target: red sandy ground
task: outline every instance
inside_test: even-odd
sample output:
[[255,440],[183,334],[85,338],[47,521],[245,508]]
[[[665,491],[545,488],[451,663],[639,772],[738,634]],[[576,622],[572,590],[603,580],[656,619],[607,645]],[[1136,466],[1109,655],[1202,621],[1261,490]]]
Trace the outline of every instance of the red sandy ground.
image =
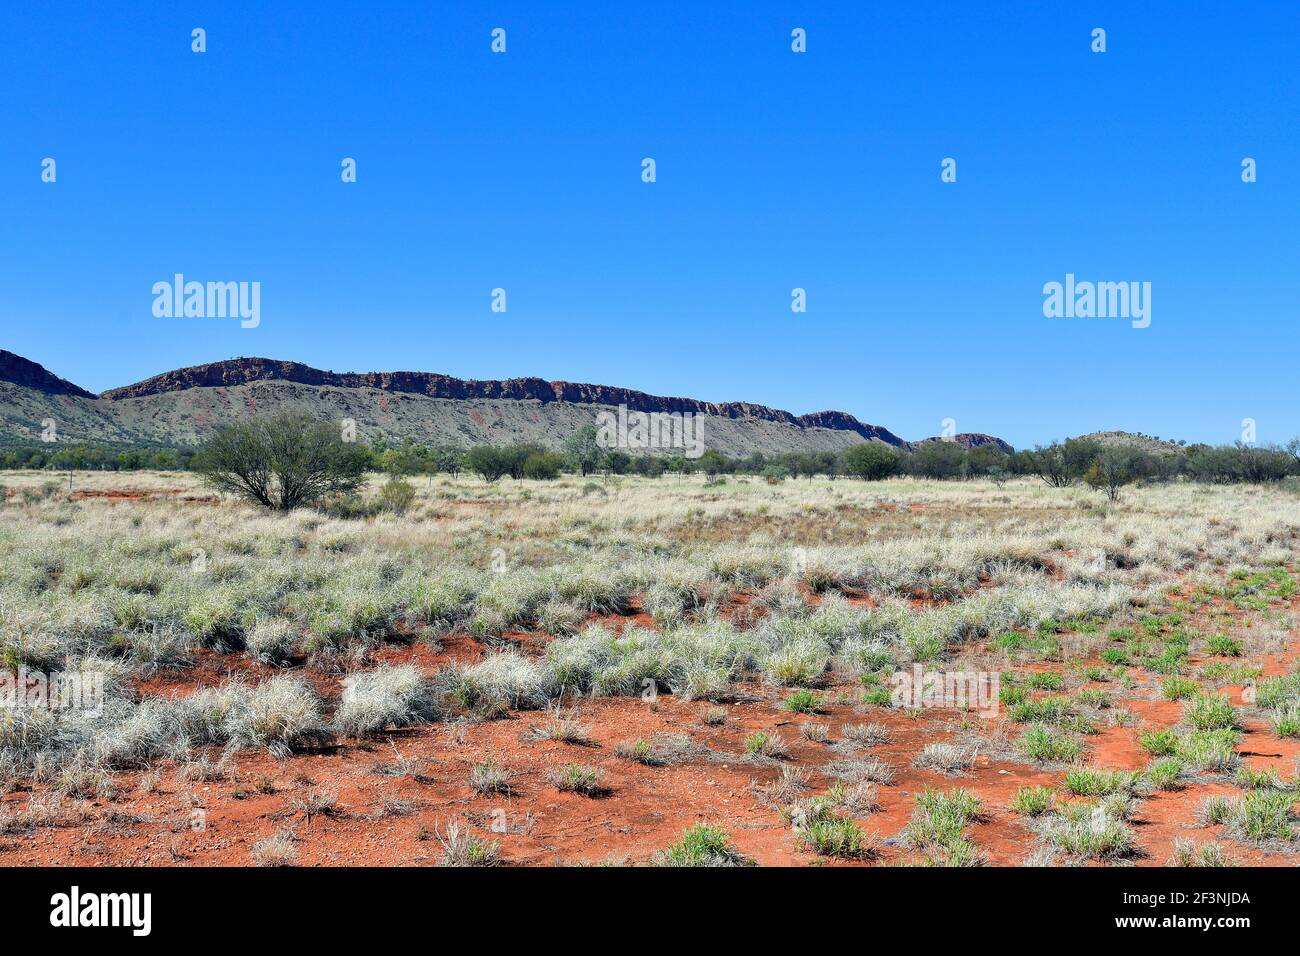
[[[883,840],[900,835],[915,805],[912,794],[926,787],[965,787],[983,798],[987,818],[967,831],[991,865],[1020,865],[1040,844],[1031,829],[1006,808],[1018,788],[1034,785],[1062,786],[1063,772],[981,756],[967,775],[951,778],[910,766],[925,744],[950,738],[960,730],[960,714],[932,709],[915,715],[883,708],[831,703],[816,717],[795,716],[775,707],[787,693],[748,684],[740,689],[749,700],[728,704],[726,725],[708,726],[701,716],[711,705],[661,695],[654,703],[635,698],[583,699],[576,706],[594,741],[590,746],[525,739],[526,730],[547,715],[524,711],[500,720],[397,730],[371,741],[349,740],[280,760],[260,751],[237,755],[223,780],[186,782],[168,764],[154,787],[142,786],[143,773],[119,773],[115,797],[65,802],[66,819],[55,825],[0,837],[0,865],[246,865],[254,843],[290,828],[296,836],[298,865],[423,865],[437,863],[442,852],[434,834],[450,821],[468,821],[481,838],[499,840],[503,864],[514,865],[617,861],[644,862],[696,822],[725,827],[740,851],[762,865],[852,865],[819,857],[798,845],[789,825],[751,789],[778,777],[779,767],[743,762],[744,737],[757,730],[779,730],[791,749],[790,761],[811,770],[809,795],[825,791],[832,781],[823,768],[836,759],[878,755],[898,771],[893,784],[879,788],[878,809],[857,821]],[[1199,780],[1140,802],[1132,825],[1139,848],[1136,865],[1165,865],[1177,837],[1219,841],[1238,864],[1293,864],[1296,857],[1232,841],[1218,828],[1197,828],[1194,811],[1206,795],[1242,792],[1224,781]],[[1111,769],[1139,769],[1149,760],[1136,741],[1140,731],[1176,724],[1181,705],[1156,699],[1150,687],[1117,702],[1137,717],[1130,728],[1108,727],[1087,738],[1090,764]],[[242,656],[202,652],[193,668],[153,675],[138,684],[149,695],[185,694],[236,675],[258,680],[273,671]],[[675,732],[726,756],[651,768],[615,756],[615,744]],[[424,670],[481,659],[486,649],[468,636],[452,636],[436,651],[419,643],[387,645],[374,655],[378,661],[413,663]],[[1277,738],[1253,720],[1239,747],[1249,765],[1292,777],[1300,744]],[[893,732],[890,742],[867,750],[845,751],[803,739],[798,724],[811,720],[829,725],[831,741],[840,740],[844,723],[883,723]],[[601,767],[609,794],[598,798],[560,792],[545,781],[546,771],[571,761]],[[472,764],[489,757],[512,772],[510,797],[475,795],[467,784]],[[337,793],[338,813],[308,816],[296,803],[317,792]],[[883,843],[874,864],[917,862],[917,853],[894,841]],[[327,699],[339,695],[339,676],[308,670],[304,674]],[[1300,641],[1266,659],[1267,673],[1283,673],[1292,667]],[[856,700],[861,687],[846,683],[822,690],[823,700]],[[375,770],[400,758],[414,762],[417,773],[391,778]],[[510,636],[530,653],[546,642],[544,634]],[[649,616],[636,609],[615,623],[650,626]],[[32,793],[4,795],[12,810],[21,810]],[[202,810],[202,827],[192,827],[195,809]]]

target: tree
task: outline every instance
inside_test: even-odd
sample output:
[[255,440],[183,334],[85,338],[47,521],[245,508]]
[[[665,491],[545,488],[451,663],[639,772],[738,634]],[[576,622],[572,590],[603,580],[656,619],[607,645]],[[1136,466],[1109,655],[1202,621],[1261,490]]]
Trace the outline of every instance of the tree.
[[901,465],[901,456],[890,446],[882,442],[868,441],[861,444],[855,444],[844,450],[841,456],[841,465],[843,472],[847,475],[868,480],[881,480],[895,474]]
[[698,467],[703,470],[708,480],[713,480],[717,475],[726,471],[728,462],[726,458],[715,449],[708,449],[697,461]]
[[996,445],[986,444],[967,449],[966,462],[968,477],[983,477],[992,476],[996,473],[1006,474],[1007,455]]
[[455,477],[466,467],[465,458],[465,452],[458,449],[445,449],[437,450],[434,456],[434,466],[438,472],[446,472]]
[[635,461],[635,469],[638,474],[652,478],[659,478],[664,472],[666,468],[665,460],[661,457],[650,455],[642,455]]
[[576,468],[584,478],[599,467],[603,451],[598,442],[598,428],[593,424],[587,424],[574,431],[565,442],[565,453]]
[[1122,446],[1108,446],[1100,450],[1084,475],[1085,482],[1091,486],[1105,492],[1109,500],[1113,502],[1119,499],[1121,488],[1137,479],[1142,473],[1142,453],[1135,448]]
[[523,464],[523,475],[528,478],[539,480],[552,480],[558,478],[564,462],[563,456],[553,452],[534,452],[527,457]]
[[634,463],[632,457],[624,452],[617,450],[610,450],[603,458],[602,464],[606,474],[622,475],[628,473]]
[[266,418],[256,418],[218,428],[205,442],[195,459],[195,467],[212,486],[275,510],[287,510],[311,504],[330,494],[354,491],[361,484],[369,454],[364,447],[344,442],[338,429],[329,423],[316,421],[301,413],[289,412]]
[[531,455],[545,451],[540,446],[528,444],[522,445],[513,445],[500,449],[507,471],[513,479],[520,480],[525,477],[524,470],[525,463]]
[[839,458],[833,451],[815,452],[811,456],[815,462],[814,473],[821,473],[826,475],[829,479],[834,480],[839,470]]
[[510,464],[502,449],[492,446],[475,446],[470,449],[466,455],[466,468],[480,475],[488,483],[494,482],[508,472]]
[[1238,443],[1237,448],[1241,464],[1240,469],[1244,481],[1255,483],[1259,483],[1282,480],[1292,471],[1292,458],[1288,451],[1273,445],[1258,447]]
[[963,474],[966,457],[966,449],[959,442],[941,439],[923,442],[913,453],[911,463],[912,472],[922,477],[934,479],[947,479],[959,477]]
[[426,470],[426,450],[407,439],[401,446],[383,451],[379,456],[378,464],[383,471],[393,477],[404,477],[416,474]]
[[1027,450],[1018,454],[1017,458],[1027,473],[1035,475],[1052,487],[1068,487],[1075,479],[1068,469],[1063,447],[1056,443],[1047,446],[1038,446],[1033,451]]

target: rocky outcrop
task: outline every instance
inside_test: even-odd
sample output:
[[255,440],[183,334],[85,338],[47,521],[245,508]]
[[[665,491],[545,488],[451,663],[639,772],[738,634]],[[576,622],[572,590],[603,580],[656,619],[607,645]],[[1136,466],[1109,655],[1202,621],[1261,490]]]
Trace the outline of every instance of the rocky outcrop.
[[[464,380],[436,373],[407,371],[358,373],[325,371],[301,363],[254,357],[233,359],[173,370],[97,396],[51,374],[40,365],[0,349],[0,380],[18,387],[0,398],[0,440],[6,432],[30,439],[31,422],[48,413],[44,396],[61,396],[58,414],[65,433],[83,440],[191,444],[230,416],[261,413],[287,405],[330,415],[345,414],[372,431],[457,446],[475,442],[536,441],[555,448],[598,409],[625,406],[631,411],[693,414],[711,417],[710,440],[726,453],[835,450],[864,439],[902,447],[916,447],[885,428],[862,422],[847,413],[829,410],[801,416],[762,405],[743,402],[714,403],[689,398],[656,396],[626,388],[530,378],[499,380]],[[986,434],[961,434],[955,440],[969,448],[992,443],[1009,452],[1009,444]]]
[[910,447],[914,449],[926,443],[945,440],[954,442],[966,448],[971,448],[989,445],[995,446],[1005,453],[1010,454],[1014,452],[1014,447],[1002,439],[982,433],[960,433],[948,438],[936,436],[909,443]]
[[686,398],[656,396],[626,388],[530,378],[499,380],[463,380],[436,373],[402,371],[394,372],[342,373],[320,370],[300,363],[262,358],[239,358],[166,372],[136,384],[103,392],[101,398],[114,401],[194,388],[230,387],[264,381],[283,381],[309,385],[405,392],[446,399],[501,399],[627,407],[634,411],[702,414],[737,419],[750,418],[799,426],[853,431],[865,437],[900,446],[904,441],[885,428],[860,422],[844,412],[828,411],[802,416],[752,403],[715,403]]
[[94,394],[52,374],[42,366],[38,364],[6,350],[0,349],[0,381],[5,381],[51,395],[72,395],[84,398],[95,398]]

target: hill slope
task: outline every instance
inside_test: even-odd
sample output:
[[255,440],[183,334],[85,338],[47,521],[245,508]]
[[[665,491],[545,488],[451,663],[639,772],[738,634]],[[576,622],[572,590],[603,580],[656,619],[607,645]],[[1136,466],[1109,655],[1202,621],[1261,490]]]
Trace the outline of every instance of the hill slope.
[[[425,444],[455,446],[532,442],[557,449],[577,427],[595,422],[597,413],[624,406],[631,411],[692,414],[698,416],[704,445],[731,456],[792,451],[832,451],[869,439],[903,447],[909,444],[884,427],[864,423],[844,412],[827,411],[802,416],[752,403],[712,403],[686,398],[661,397],[622,388],[530,378],[478,381],[422,372],[335,373],[292,362],[260,358],[240,358],[170,371],[96,396],[9,352],[11,360],[0,366],[0,441],[36,441],[43,420],[54,418],[61,439],[140,444],[191,445],[224,422],[287,408],[299,409],[320,418],[353,420],[362,438],[377,432],[394,439],[409,438]],[[976,443],[999,440],[982,436],[959,436]]]
[[1177,456],[1185,453],[1185,449],[1177,443],[1137,433],[1121,431],[1099,431],[1080,436],[1078,440],[1095,442],[1101,445],[1136,447],[1149,454],[1156,455],[1170,455]]

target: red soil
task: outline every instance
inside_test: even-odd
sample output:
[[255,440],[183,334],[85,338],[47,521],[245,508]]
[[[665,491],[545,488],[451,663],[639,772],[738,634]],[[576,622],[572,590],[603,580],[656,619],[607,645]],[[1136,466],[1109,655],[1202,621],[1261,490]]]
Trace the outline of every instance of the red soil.
[[[876,755],[896,769],[896,780],[878,789],[878,809],[855,819],[883,841],[873,864],[918,862],[920,856],[898,839],[916,805],[913,794],[927,787],[968,789],[984,800],[985,814],[967,833],[990,864],[1019,865],[1040,845],[1029,825],[1007,809],[1018,788],[1039,784],[1062,789],[1063,771],[980,755],[967,773],[953,778],[911,766],[924,745],[956,737],[965,718],[953,711],[907,712],[856,704],[859,687],[843,681],[821,691],[825,712],[806,718],[776,707],[786,693],[754,684],[742,685],[723,726],[706,725],[701,716],[711,705],[661,695],[655,700],[604,698],[576,701],[577,717],[592,733],[590,746],[528,739],[526,731],[547,715],[520,711],[500,720],[432,725],[393,731],[371,742],[346,739],[281,760],[259,751],[235,755],[223,779],[186,782],[168,765],[156,781],[142,771],[115,775],[116,795],[83,801],[65,800],[59,823],[0,834],[0,865],[90,864],[244,865],[257,841],[291,829],[300,865],[423,865],[437,862],[442,852],[434,833],[453,821],[467,821],[479,837],[499,841],[504,862],[511,865],[614,861],[644,862],[697,821],[721,825],[745,855],[767,865],[842,865],[802,849],[776,807],[767,805],[752,787],[778,778],[780,763],[752,763],[743,758],[745,737],[757,730],[780,732],[792,753],[785,761],[810,770],[808,795],[826,792],[831,762]],[[1195,811],[1206,795],[1242,793],[1228,782],[1201,777],[1173,792],[1159,792],[1139,802],[1132,825],[1139,848],[1136,865],[1165,865],[1178,837],[1217,841],[1241,864],[1291,864],[1294,857],[1231,840],[1220,828],[1198,828]],[[1178,723],[1182,705],[1159,699],[1147,675],[1133,671],[1138,687],[1132,697],[1104,684],[1134,719],[1129,727],[1106,727],[1086,738],[1089,764],[1108,769],[1140,770],[1149,759],[1136,740],[1140,732]],[[236,677],[258,681],[278,671],[238,655],[204,651],[184,670],[155,672],[135,684],[141,695],[183,694]],[[371,655],[374,662],[412,663],[424,671],[481,660],[486,648],[466,635],[454,635],[435,648],[419,642],[386,644]],[[1276,738],[1261,721],[1250,720],[1239,749],[1249,767],[1270,767],[1288,779],[1295,772],[1300,742]],[[616,756],[615,745],[665,733],[682,734],[713,753],[651,768]],[[799,733],[803,722],[826,723],[832,741],[842,741],[845,723],[884,723],[892,740],[864,751],[811,742]],[[609,794],[596,798],[560,792],[546,780],[546,772],[571,761],[601,768]],[[471,765],[489,757],[512,773],[510,795],[476,795],[468,784]],[[296,666],[331,706],[341,690],[339,675]],[[337,813],[308,815],[298,802],[318,793],[338,794]],[[616,626],[655,626],[638,600],[626,614],[600,617]],[[1262,659],[1268,673],[1290,670],[1300,646],[1295,640],[1285,651]],[[505,637],[528,653],[538,653],[547,636],[520,632]],[[0,802],[17,812],[47,788],[38,784],[33,792],[6,793]],[[1002,716],[989,722],[966,717],[968,730],[1016,732]],[[727,613],[760,613],[747,595],[736,598]],[[377,768],[409,760],[405,776],[380,775]]]

